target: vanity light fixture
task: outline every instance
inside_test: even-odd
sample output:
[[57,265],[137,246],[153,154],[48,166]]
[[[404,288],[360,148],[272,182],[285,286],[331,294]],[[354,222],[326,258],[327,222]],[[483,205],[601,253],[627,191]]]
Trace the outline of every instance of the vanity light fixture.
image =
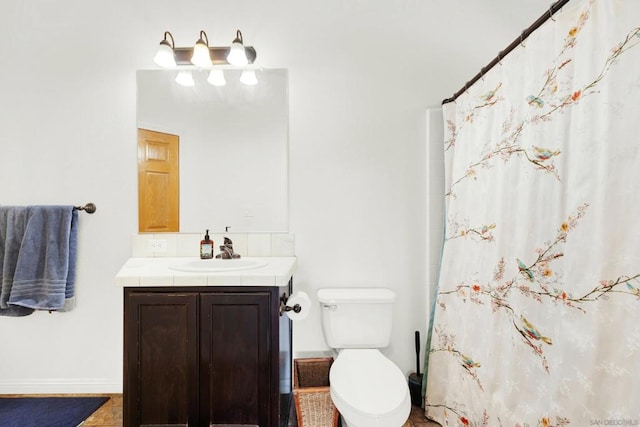
[[209,74],[207,81],[214,86],[222,86],[226,85],[226,82],[223,70],[219,69],[212,69]]
[[[173,37],[170,32],[166,31],[164,34],[164,39],[160,43],[158,50],[154,58],[154,62],[158,65],[165,68],[176,68],[176,63],[174,53],[174,49],[175,45]],[[167,38],[168,36],[172,42],[170,44]]]
[[[221,47],[208,46],[208,37],[204,31],[200,31],[200,36],[194,47],[175,47],[174,39],[171,33],[166,31],[155,58],[154,62],[164,68],[174,68],[187,65],[192,66],[194,65],[201,68],[210,68],[217,65],[231,65],[242,66],[255,63],[256,55],[256,50],[250,46],[244,46],[242,33],[237,29],[236,37],[233,41],[231,46]],[[208,56],[205,54],[208,48]],[[167,38],[170,38],[170,44]]]

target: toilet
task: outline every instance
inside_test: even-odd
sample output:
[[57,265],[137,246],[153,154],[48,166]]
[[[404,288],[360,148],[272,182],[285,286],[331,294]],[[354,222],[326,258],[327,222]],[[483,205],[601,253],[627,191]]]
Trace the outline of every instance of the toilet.
[[383,288],[325,288],[317,290],[317,296],[321,306],[322,326],[326,342],[338,354],[330,369],[330,394],[334,404],[343,418],[343,426],[352,427],[401,427],[408,419],[411,408],[411,400],[407,380],[399,368],[378,350],[389,345],[391,333],[392,316],[395,294],[392,290]]

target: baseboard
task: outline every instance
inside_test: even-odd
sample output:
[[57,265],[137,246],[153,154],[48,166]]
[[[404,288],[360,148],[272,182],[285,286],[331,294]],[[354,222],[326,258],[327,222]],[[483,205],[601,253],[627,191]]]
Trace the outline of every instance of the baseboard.
[[0,394],[79,394],[122,393],[122,381],[114,382],[104,378],[90,379],[69,379],[61,378],[59,379],[46,379],[4,380],[0,380]]

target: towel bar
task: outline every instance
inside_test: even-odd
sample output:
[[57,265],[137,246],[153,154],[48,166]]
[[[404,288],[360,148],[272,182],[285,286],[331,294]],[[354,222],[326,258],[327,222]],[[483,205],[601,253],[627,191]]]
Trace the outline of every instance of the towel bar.
[[82,206],[78,206],[74,207],[74,209],[79,210],[83,210],[86,212],[90,214],[93,214],[96,210],[97,208],[95,204],[93,203],[87,203],[86,205]]

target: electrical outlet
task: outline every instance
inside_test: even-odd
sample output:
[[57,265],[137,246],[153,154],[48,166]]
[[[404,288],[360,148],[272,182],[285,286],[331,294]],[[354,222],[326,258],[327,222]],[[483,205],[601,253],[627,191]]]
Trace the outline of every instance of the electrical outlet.
[[167,250],[167,239],[150,239],[148,242],[148,247],[149,251],[154,252],[166,252]]

